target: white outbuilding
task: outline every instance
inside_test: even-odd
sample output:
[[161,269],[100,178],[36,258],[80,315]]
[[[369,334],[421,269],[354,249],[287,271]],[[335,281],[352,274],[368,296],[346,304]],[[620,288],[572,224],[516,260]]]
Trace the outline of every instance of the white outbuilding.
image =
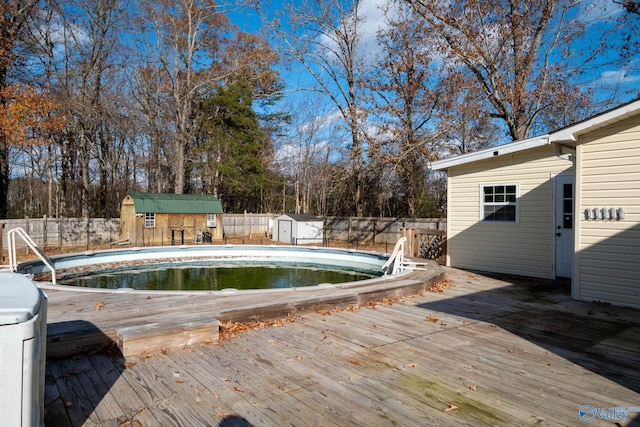
[[286,214],[278,216],[274,219],[272,240],[295,245],[302,244],[314,244],[323,243],[324,231],[324,222],[323,218],[311,215],[301,214]]
[[432,169],[448,172],[447,215],[447,266],[552,279],[559,277],[571,278],[573,297],[578,300],[597,301],[640,308],[640,100],[636,100],[552,133],[438,161],[432,163]]

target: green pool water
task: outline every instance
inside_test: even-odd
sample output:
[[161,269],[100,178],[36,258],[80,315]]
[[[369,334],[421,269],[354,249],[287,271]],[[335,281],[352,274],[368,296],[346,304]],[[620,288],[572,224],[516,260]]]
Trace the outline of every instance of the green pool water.
[[313,286],[325,283],[342,283],[367,279],[378,276],[360,273],[308,268],[251,266],[247,267],[209,267],[196,266],[192,267],[175,267],[135,270],[129,270],[106,273],[94,274],[70,279],[60,280],[59,284],[91,288],[108,289],[129,288],[137,290],[180,290],[184,291],[205,290],[221,290],[227,288],[234,288],[239,290],[258,289],[269,289]]

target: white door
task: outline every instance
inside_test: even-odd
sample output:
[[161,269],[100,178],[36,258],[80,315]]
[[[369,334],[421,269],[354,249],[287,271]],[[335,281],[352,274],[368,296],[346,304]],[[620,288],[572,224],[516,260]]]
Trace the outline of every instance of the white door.
[[574,179],[573,175],[559,175],[554,178],[555,210],[555,271],[556,277],[572,277],[572,272],[574,245],[574,229],[573,231],[575,213],[574,206]]
[[280,220],[278,223],[278,242],[292,243],[292,221]]

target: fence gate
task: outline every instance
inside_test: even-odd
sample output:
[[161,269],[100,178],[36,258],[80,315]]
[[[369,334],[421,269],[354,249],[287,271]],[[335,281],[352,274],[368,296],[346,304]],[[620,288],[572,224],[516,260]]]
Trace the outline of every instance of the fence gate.
[[446,231],[433,229],[402,229],[402,236],[407,237],[406,256],[435,260],[438,264],[443,265],[446,263]]

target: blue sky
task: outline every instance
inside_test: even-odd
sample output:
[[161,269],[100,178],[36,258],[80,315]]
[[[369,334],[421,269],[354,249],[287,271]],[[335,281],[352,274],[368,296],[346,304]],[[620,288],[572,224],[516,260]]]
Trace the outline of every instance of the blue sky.
[[[594,93],[594,112],[613,107],[636,97],[640,94],[640,62],[638,58],[631,58],[625,62],[621,63],[616,52],[610,52],[606,55],[600,55],[591,67],[580,69],[583,73],[581,83],[583,88],[591,88]],[[603,34],[614,25],[614,21],[623,13],[622,7],[611,0],[586,0],[580,2],[574,16],[567,17],[578,20],[586,25],[587,33],[584,43],[593,44],[603,40]],[[384,24],[380,7],[389,3],[387,0],[360,0],[360,12],[363,18],[362,23],[361,46],[369,53],[375,53],[377,46],[375,39],[376,32]],[[301,67],[293,71],[280,66],[279,68],[287,85],[288,96],[293,99],[308,97],[308,93],[297,92],[312,83],[312,78]],[[230,18],[242,31],[255,32],[260,29],[261,22],[256,10],[243,13],[230,13]],[[267,1],[270,12],[284,9],[280,0],[273,2]],[[574,50],[576,60],[585,51],[584,44],[577,44]],[[622,40],[611,40],[610,43],[617,43]],[[326,114],[336,114],[330,111]]]
[[[640,61],[636,58],[632,58],[625,64],[617,64],[611,63],[614,58],[603,56],[598,60],[599,64],[598,68],[586,70],[584,83],[595,86],[604,85],[610,90],[640,90]],[[597,40],[604,31],[611,27],[612,21],[623,13],[622,7],[611,0],[588,0],[579,2],[579,9],[571,19],[578,19],[587,25],[587,39]],[[384,24],[380,7],[389,2],[385,0],[360,0],[360,7],[363,18],[361,39],[367,50],[376,50],[375,35],[377,30]],[[261,28],[261,20],[256,11],[230,13],[230,18],[242,31],[255,32]],[[306,77],[297,75],[291,76],[284,69],[286,80],[296,85],[299,80],[306,81]],[[266,3],[271,11],[281,9],[284,9],[280,0]],[[576,54],[580,54],[579,44],[576,48]],[[296,90],[296,86],[289,88]],[[301,72],[296,70],[296,74]]]

